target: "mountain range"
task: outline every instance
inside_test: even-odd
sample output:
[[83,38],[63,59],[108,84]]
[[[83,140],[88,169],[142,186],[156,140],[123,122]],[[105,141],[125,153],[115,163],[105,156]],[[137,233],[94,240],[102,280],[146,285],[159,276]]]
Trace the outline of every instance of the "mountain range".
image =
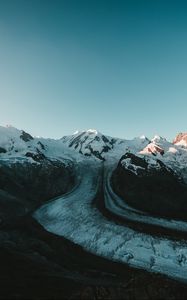
[[158,159],[176,171],[181,173],[186,180],[185,171],[186,173],[187,148],[187,133],[180,133],[174,138],[173,142],[169,142],[164,138],[157,135],[150,139],[145,136],[137,137],[131,140],[116,138],[105,135],[95,130],[90,129],[85,131],[76,132],[69,136],[65,136],[57,140],[34,137],[22,130],[19,130],[11,126],[0,127],[0,159],[9,162],[25,160],[32,162],[40,161],[47,157],[51,159],[64,158],[64,159],[70,156],[76,159],[93,158],[103,161],[119,161],[122,156],[126,153],[129,152],[141,157],[147,157],[150,161],[153,160]]
[[[107,136],[93,129],[79,132],[57,139],[34,137],[23,130],[9,126],[0,128],[0,262],[1,266],[0,279],[4,284],[1,291],[3,299],[16,299],[19,294],[21,299],[28,298],[28,282],[34,285],[31,292],[34,299],[38,299],[38,290],[43,289],[38,287],[38,278],[42,281],[44,288],[49,281],[51,288],[46,290],[48,299],[57,295],[59,300],[64,292],[66,299],[72,299],[72,286],[79,284],[96,286],[101,299],[118,299],[127,293],[127,275],[131,283],[136,278],[138,285],[137,289],[141,295],[143,281],[145,287],[149,285],[156,298],[160,297],[159,286],[168,284],[167,299],[171,298],[171,291],[175,287],[181,291],[180,296],[187,295],[187,244],[186,240],[187,222],[187,133],[179,133],[171,142],[157,135],[150,139],[145,136],[136,137],[130,140]],[[109,285],[114,297],[102,295],[105,289],[102,284]],[[9,274],[14,272],[15,276],[8,280]],[[180,281],[185,282],[181,289]],[[11,284],[12,294],[8,288]]]

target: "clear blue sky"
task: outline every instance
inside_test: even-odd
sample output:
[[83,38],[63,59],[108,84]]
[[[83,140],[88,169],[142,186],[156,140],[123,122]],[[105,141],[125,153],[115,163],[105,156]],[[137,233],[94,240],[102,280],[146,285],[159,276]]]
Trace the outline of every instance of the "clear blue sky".
[[155,134],[163,135],[170,139],[179,131],[187,130],[187,1],[175,0],[73,0],[0,0],[0,125],[11,124],[18,128],[22,128],[35,135],[57,138],[75,131],[84,129],[95,128],[108,135],[130,138],[144,134],[150,137]]

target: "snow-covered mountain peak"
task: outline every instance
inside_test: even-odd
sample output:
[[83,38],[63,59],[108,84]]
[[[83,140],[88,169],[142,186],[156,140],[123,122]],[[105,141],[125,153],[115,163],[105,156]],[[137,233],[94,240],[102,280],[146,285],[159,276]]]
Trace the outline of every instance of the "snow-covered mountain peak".
[[28,157],[30,158],[36,156],[34,157],[42,156],[42,152],[45,148],[43,144],[37,139],[35,139],[28,133],[23,130],[20,130],[12,126],[5,126],[7,127],[0,126],[0,152],[1,158],[5,159],[11,157],[19,158],[22,157]]
[[158,155],[162,155],[167,151],[170,144],[166,139],[158,135],[155,135],[148,144],[147,146],[140,151],[140,154],[147,155],[147,154],[151,154],[155,156]]
[[85,133],[95,135],[102,134],[100,133],[95,129],[89,129],[87,130],[82,130],[84,131],[77,130],[72,134],[75,135],[80,135],[78,134]]
[[113,149],[113,146],[116,140],[113,138],[105,135],[101,133],[94,129],[89,129],[89,130],[78,132],[72,135],[63,137],[61,141],[69,147],[86,156],[94,156],[102,160],[104,160],[104,154],[108,152],[109,150]]
[[183,133],[179,133],[174,140],[173,143],[174,144],[181,146],[185,146],[186,148],[187,144],[187,132]]
[[59,140],[48,139],[32,137],[30,134],[11,126],[4,127],[0,126],[0,158],[5,159],[14,158],[18,159],[20,157],[25,159],[25,157],[36,159],[44,157],[60,157],[66,153],[66,155],[74,156],[79,159],[84,159],[83,155],[89,157],[96,158],[100,160],[114,161],[119,160],[126,152],[133,153],[139,156],[143,155],[153,159],[158,159],[163,161],[170,165],[175,165],[175,168],[186,165],[187,151],[187,133],[182,133],[177,136],[173,143],[168,142],[165,138],[157,135],[151,140],[150,140],[144,135],[135,138],[131,140],[127,140],[118,138],[114,138],[103,134],[95,129],[90,129],[83,131],[78,131],[69,136],[65,136]]
[[81,132],[78,130],[76,130],[73,134],[74,135],[76,135]]
[[92,134],[97,135],[98,133],[98,131],[94,129],[89,129],[86,131],[88,134]]
[[22,140],[24,141],[28,141],[34,138],[29,134],[22,130],[20,130],[12,126],[9,125],[5,127],[1,126],[0,127],[0,144],[7,144],[10,140],[15,142],[21,139]]
[[155,157],[158,153],[159,154],[163,155],[164,153],[164,149],[158,145],[154,142],[152,142],[148,144],[144,149],[139,152],[139,153],[144,155],[149,154],[153,154]]
[[166,139],[158,135],[156,135],[151,139],[151,143],[152,142],[156,144],[157,143],[161,143],[166,141]]
[[139,138],[142,140],[148,140],[148,139],[145,135],[141,135]]
[[168,143],[166,139],[158,135],[155,135],[149,142],[147,146],[140,151],[140,154],[147,155],[147,154],[151,154],[155,156],[159,154],[162,155],[164,154],[165,150],[165,146],[168,146]]
[[3,133],[9,134],[9,133],[13,134],[14,133],[16,135],[20,133],[22,131],[16,128],[11,125],[7,125],[5,126],[0,126],[0,134],[5,134]]

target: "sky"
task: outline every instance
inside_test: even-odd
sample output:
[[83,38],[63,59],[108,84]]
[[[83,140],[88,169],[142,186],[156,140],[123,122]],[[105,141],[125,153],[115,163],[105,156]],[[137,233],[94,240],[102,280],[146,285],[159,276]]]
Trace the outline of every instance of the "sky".
[[32,0],[0,0],[0,125],[9,124],[38,136],[57,138],[70,134],[77,130],[82,130],[94,128],[107,135],[124,138],[132,138],[143,134],[150,137],[156,134],[172,139],[178,132],[187,131],[187,1],[178,0]]

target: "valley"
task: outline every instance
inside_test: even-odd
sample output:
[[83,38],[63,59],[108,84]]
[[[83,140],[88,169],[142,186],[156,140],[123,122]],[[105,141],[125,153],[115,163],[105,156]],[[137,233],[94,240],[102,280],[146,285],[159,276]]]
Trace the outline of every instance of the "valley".
[[[186,167],[187,149],[183,134],[172,143],[157,137],[151,141],[143,136],[129,141],[105,136],[93,130],[56,140],[30,137],[31,135],[11,127],[6,128],[0,127],[0,146],[2,150],[0,156],[0,205],[1,209],[0,238],[0,257],[2,268],[0,275],[4,286],[1,294],[3,299],[13,299],[38,298],[39,292],[41,299],[61,299],[64,292],[64,299],[87,299],[85,295],[91,299],[108,299],[123,298],[126,293],[137,299],[134,291],[146,299],[150,299],[150,294],[155,295],[155,299],[164,292],[165,299],[169,299],[173,292],[175,299],[184,299],[187,294],[187,242],[185,238],[187,226],[185,216]],[[8,281],[14,287],[10,293],[7,288]],[[156,145],[153,152],[147,151],[152,144]],[[44,293],[44,287],[48,281],[49,287]],[[38,278],[43,283],[39,286],[37,281],[34,277]],[[161,283],[166,287],[160,292]],[[162,153],[157,151],[158,147],[163,149]],[[142,289],[142,281],[147,285]],[[11,272],[14,276],[7,279]],[[136,200],[142,197],[142,203]],[[154,191],[154,199],[150,191]],[[31,295],[26,294],[31,290]],[[172,189],[177,192],[176,196]]]

